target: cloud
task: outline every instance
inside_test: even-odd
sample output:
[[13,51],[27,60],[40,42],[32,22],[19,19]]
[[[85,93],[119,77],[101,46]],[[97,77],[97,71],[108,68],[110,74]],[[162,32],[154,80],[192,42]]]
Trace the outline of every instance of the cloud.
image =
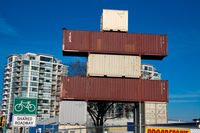
[[190,102],[194,103],[195,102],[199,102],[199,100],[171,100],[168,102],[173,103],[181,103]]
[[175,95],[169,95],[169,98],[189,98],[200,97],[200,94],[184,94],[182,95],[179,94]]
[[1,13],[0,15],[0,33],[8,35],[10,35],[14,36],[18,35],[18,34],[14,27],[8,24],[5,19],[1,16]]

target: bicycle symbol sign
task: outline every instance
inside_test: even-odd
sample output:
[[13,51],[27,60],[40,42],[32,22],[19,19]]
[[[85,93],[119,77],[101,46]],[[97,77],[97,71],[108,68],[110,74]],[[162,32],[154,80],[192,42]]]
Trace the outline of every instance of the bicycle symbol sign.
[[15,98],[14,103],[13,109],[14,109],[13,113],[16,114],[25,114],[29,115],[32,114],[30,115],[34,114],[33,115],[37,113],[37,99],[27,98]]

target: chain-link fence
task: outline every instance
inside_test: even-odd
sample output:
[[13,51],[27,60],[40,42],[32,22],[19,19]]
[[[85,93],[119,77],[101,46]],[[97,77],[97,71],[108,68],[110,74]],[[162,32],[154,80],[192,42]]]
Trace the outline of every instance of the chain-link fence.
[[200,126],[199,124],[191,123],[193,124],[188,123],[184,124],[184,123],[180,124],[169,124],[151,125],[140,125],[142,126],[136,125],[129,125],[111,126],[95,127],[91,127],[73,128],[59,129],[53,130],[49,130],[50,133],[126,133],[130,132],[139,133],[200,133]]

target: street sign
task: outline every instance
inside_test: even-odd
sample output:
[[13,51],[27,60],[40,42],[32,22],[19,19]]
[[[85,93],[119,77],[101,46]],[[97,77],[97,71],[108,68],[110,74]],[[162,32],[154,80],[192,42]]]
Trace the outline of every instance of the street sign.
[[17,115],[13,115],[13,122],[12,123],[13,127],[35,127],[36,125],[36,116],[34,115],[29,115],[23,116]]
[[37,99],[31,98],[16,98],[14,99],[13,114],[16,115],[36,115],[37,113]]

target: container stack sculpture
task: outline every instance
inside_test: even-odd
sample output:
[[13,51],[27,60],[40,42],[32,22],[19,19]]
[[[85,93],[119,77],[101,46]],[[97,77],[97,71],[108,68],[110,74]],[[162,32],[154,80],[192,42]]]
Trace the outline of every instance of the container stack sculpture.
[[60,97],[61,101],[65,99],[82,100],[89,101],[87,100],[115,101],[136,102],[135,117],[134,123],[140,125],[139,131],[141,131],[141,124],[144,124],[142,116],[141,105],[144,101],[161,102],[168,102],[168,81],[160,80],[141,80],[141,59],[146,59],[161,60],[168,55],[167,44],[167,35],[153,34],[144,34],[128,33],[128,11],[116,10],[103,10],[101,18],[101,32],[93,31],[88,31],[70,30],[63,28],[63,56],[79,56],[88,57],[88,62],[87,77],[61,77],[61,92]]

